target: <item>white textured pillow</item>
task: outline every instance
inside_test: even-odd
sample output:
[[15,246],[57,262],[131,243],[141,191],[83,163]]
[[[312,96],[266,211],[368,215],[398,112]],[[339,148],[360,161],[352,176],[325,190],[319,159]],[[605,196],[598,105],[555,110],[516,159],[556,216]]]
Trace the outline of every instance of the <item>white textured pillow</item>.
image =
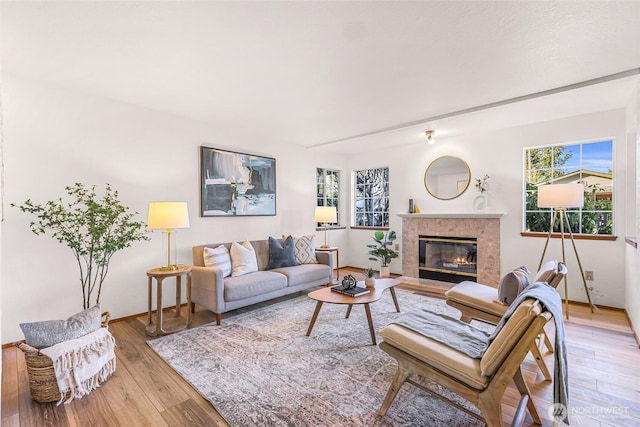
[[205,247],[203,255],[204,257],[204,265],[207,267],[216,267],[222,270],[224,278],[231,274],[232,267],[231,260],[228,249],[223,245],[221,245],[215,248],[211,248]]
[[253,247],[249,241],[245,241],[242,245],[236,242],[232,242],[230,250],[232,269],[231,276],[234,277],[257,271],[258,271],[256,254]]
[[298,238],[294,238],[295,255],[296,259],[299,264],[313,264],[318,263],[315,253],[315,235],[307,235]]

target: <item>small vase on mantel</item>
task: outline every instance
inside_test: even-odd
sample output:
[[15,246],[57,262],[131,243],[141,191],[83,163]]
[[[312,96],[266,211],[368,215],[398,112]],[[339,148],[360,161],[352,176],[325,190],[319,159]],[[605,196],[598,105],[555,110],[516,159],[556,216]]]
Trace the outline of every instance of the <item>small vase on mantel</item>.
[[486,212],[487,210],[487,202],[488,204],[486,193],[482,193],[475,197],[473,201],[473,205],[474,211],[479,212]]

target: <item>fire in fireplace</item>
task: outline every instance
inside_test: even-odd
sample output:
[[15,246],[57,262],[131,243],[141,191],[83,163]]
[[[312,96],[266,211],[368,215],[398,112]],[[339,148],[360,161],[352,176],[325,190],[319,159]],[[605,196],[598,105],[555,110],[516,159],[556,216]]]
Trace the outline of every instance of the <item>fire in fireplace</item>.
[[465,280],[476,280],[477,276],[477,238],[457,237],[425,236],[419,235],[419,277],[423,279],[429,279],[454,283],[459,283]]

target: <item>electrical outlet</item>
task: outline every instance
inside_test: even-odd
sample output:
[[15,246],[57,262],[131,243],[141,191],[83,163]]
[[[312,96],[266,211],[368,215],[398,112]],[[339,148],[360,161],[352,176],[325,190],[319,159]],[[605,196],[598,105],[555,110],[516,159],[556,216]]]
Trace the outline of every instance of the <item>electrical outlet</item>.
[[396,251],[399,250],[399,245],[397,242],[395,245],[395,249]]
[[585,279],[588,281],[593,281],[594,279],[594,275],[593,271],[585,271]]

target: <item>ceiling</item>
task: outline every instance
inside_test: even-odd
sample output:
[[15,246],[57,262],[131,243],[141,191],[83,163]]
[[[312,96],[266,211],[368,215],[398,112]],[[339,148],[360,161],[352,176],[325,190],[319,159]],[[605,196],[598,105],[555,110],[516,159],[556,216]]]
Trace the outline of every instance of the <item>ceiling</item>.
[[[640,1],[503,1],[387,1],[379,2],[347,1],[227,2],[223,1],[63,2],[0,2],[0,7],[1,72],[210,123],[240,138],[256,138],[265,143],[293,143],[312,148],[348,152],[418,142],[426,129],[435,128],[440,139],[474,129],[508,126],[625,106],[640,69]],[[430,118],[578,83],[630,70],[631,77],[440,120]],[[367,138],[353,136],[373,133]]]

